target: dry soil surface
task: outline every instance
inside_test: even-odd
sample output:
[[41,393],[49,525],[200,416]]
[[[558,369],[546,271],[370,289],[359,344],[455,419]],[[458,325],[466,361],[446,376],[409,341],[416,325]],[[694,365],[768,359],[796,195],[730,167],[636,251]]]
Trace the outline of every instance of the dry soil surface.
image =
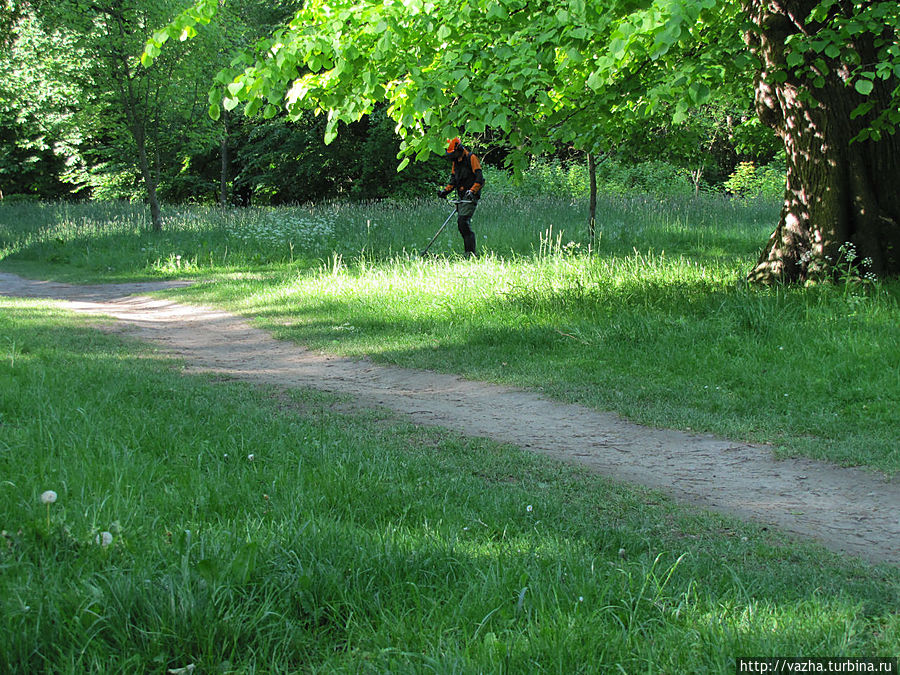
[[127,333],[160,345],[186,362],[189,371],[218,372],[241,380],[287,387],[307,387],[351,396],[361,406],[385,406],[419,424],[441,426],[469,435],[487,437],[581,465],[614,479],[658,489],[684,502],[734,515],[820,542],[829,549],[876,562],[897,563],[900,558],[900,481],[872,472],[803,459],[774,460],[770,448],[691,433],[638,426],[615,415],[546,399],[538,394],[431,372],[403,369],[321,354],[272,337],[242,318],[220,310],[185,305],[139,294],[174,286],[179,282],[81,286],[30,280],[0,272],[0,295],[67,300],[66,307],[77,312],[113,317]]

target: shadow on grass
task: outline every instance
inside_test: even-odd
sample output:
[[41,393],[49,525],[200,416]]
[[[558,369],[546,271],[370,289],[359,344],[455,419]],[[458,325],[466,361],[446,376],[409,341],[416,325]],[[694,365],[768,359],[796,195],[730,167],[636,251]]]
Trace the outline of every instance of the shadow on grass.
[[[250,666],[255,658],[286,668],[327,663],[349,668],[363,658],[376,666],[424,658],[486,671],[498,666],[527,670],[530,663],[621,663],[639,668],[650,659],[676,670],[711,663],[724,672],[734,656],[750,653],[882,653],[898,640],[898,569],[863,565],[781,539],[762,528],[685,510],[652,492],[625,487],[511,448],[401,423],[380,411],[342,413],[329,395],[245,386],[179,374],[178,363],[87,327],[62,312],[1,299],[0,332],[19,347],[16,362],[0,350],[2,510],[11,529],[1,580],[4,634],[18,637],[0,650],[9,669],[61,667],[72,659],[109,663],[135,657],[139,668],[176,667],[197,660],[209,669],[224,661]],[[50,537],[37,541],[45,513],[35,497],[48,486],[60,490]],[[95,532],[116,518],[121,524],[111,548],[91,546]],[[24,612],[15,598],[29,598],[33,609]]]
[[[588,284],[569,283],[561,288],[537,279],[532,287],[518,287],[499,293],[442,298],[438,303],[428,292],[399,294],[389,287],[331,294],[326,286],[307,289],[293,281],[249,281],[228,287],[228,297],[240,299],[238,310],[256,318],[279,337],[342,354],[368,357],[383,362],[538,389],[565,400],[619,412],[640,423],[713,432],[731,438],[776,443],[783,451],[853,465],[868,465],[893,474],[900,466],[895,443],[900,427],[889,411],[900,405],[900,392],[892,375],[900,366],[900,344],[896,331],[899,283],[848,292],[841,287],[755,289],[740,283],[729,286],[711,279],[667,280],[661,274],[658,279],[637,278],[621,283],[601,276]],[[178,292],[192,301],[222,301],[217,288],[200,286]]]

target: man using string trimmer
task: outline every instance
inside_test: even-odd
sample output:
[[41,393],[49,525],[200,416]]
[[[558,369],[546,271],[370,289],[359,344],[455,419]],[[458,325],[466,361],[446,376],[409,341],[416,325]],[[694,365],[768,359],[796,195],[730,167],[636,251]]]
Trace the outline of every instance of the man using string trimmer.
[[464,243],[466,257],[476,255],[476,238],[471,226],[471,220],[476,208],[480,193],[485,182],[479,158],[463,146],[458,137],[449,140],[447,152],[443,156],[452,163],[452,167],[449,182],[439,193],[439,197],[444,198],[455,190],[458,198],[457,209],[457,216],[458,228]]

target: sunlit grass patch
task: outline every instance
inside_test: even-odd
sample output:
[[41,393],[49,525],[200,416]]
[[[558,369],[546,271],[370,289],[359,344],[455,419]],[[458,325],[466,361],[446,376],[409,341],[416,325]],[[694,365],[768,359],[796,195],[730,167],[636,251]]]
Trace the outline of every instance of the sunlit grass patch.
[[335,260],[315,270],[253,282],[197,287],[180,292],[185,298],[227,302],[236,309],[258,317],[278,335],[335,352],[535,388],[566,400],[619,411],[635,420],[661,426],[710,431],[736,438],[776,443],[784,454],[801,454],[896,472],[900,463],[895,441],[900,430],[888,411],[899,405],[900,338],[895,329],[898,313],[896,290],[890,285],[861,286],[846,296],[842,289],[753,288],[743,282],[732,267],[722,262],[701,263],[683,255],[633,251],[622,255],[551,254],[535,257],[485,256],[476,263],[453,257],[426,260],[408,258],[380,264],[350,265]]
[[223,305],[259,318],[279,335],[323,349],[539,389],[556,397],[622,413],[635,421],[774,443],[781,454],[797,454],[871,466],[893,474],[900,468],[900,423],[891,412],[900,406],[900,347],[897,282],[868,282],[809,288],[752,288],[742,281],[777,217],[777,204],[720,198],[604,196],[598,205],[596,241],[588,241],[585,200],[487,197],[480,203],[474,220],[481,256],[476,262],[461,259],[461,240],[452,221],[425,259],[419,253],[453,207],[433,199],[418,202],[340,203],[277,209],[224,210],[200,207],[169,208],[163,233],[148,233],[141,210],[132,206],[54,205],[0,206],[0,248],[7,268],[84,280],[179,276],[215,280],[179,292],[179,298]]
[[[810,545],[799,545],[760,527],[679,508],[654,492],[624,486],[507,446],[404,423],[384,411],[336,409],[334,397],[309,391],[286,391],[182,375],[178,361],[101,332],[48,303],[0,299],[0,414],[0,530],[0,669],[11,672],[153,671],[193,666],[200,671],[419,672],[423,670],[483,672],[646,670],[648,663],[668,672],[732,672],[736,656],[750,654],[889,654],[900,639],[897,569],[844,560]],[[58,495],[49,513],[40,495],[49,489]]]

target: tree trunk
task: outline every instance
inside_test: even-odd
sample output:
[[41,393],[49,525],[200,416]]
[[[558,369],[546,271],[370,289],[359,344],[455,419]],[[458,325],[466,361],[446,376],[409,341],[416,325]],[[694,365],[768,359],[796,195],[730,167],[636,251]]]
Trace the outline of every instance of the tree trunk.
[[223,209],[227,206],[229,197],[228,190],[228,186],[230,170],[230,160],[228,140],[228,111],[223,111],[222,118],[223,130],[220,147],[221,153],[220,192],[220,205]]
[[587,156],[589,179],[589,241],[592,249],[595,243],[596,219],[597,190],[596,165],[594,154],[588,151]]
[[[884,276],[900,276],[900,148],[900,134],[882,136],[880,140],[850,142],[891,100],[891,91],[899,84],[896,77],[875,83],[875,90],[867,97],[860,96],[851,85],[846,65],[818,54],[827,64],[827,71],[814,71],[811,65],[800,75],[786,65],[786,39],[793,34],[814,35],[821,27],[805,21],[818,0],[744,0],[744,8],[755,28],[746,34],[747,43],[760,60],[762,66],[756,81],[755,98],[758,115],[783,139],[787,156],[787,185],[780,220],[749,277],[753,282],[802,282],[833,275],[837,267],[853,262],[849,246],[853,246],[859,271]],[[876,60],[871,36],[853,45],[866,64]],[[875,104],[873,113],[852,119],[850,113],[865,100]]]
[[111,48],[110,55],[112,66],[112,78],[117,80],[122,92],[122,103],[138,156],[138,165],[144,184],[151,215],[152,229],[157,232],[162,230],[162,223],[157,191],[157,184],[147,151],[147,123],[150,107],[148,103],[149,85],[144,91],[143,96],[139,96],[136,90],[135,81],[129,63],[129,57],[124,47],[129,30],[122,13],[105,11],[114,20],[120,41]]
[[160,208],[156,188],[156,184],[147,154],[145,137],[143,129],[139,128],[134,128],[133,133],[138,152],[138,158],[139,166],[145,186],[146,191],[151,214],[152,229],[157,232],[162,230],[162,226]]

